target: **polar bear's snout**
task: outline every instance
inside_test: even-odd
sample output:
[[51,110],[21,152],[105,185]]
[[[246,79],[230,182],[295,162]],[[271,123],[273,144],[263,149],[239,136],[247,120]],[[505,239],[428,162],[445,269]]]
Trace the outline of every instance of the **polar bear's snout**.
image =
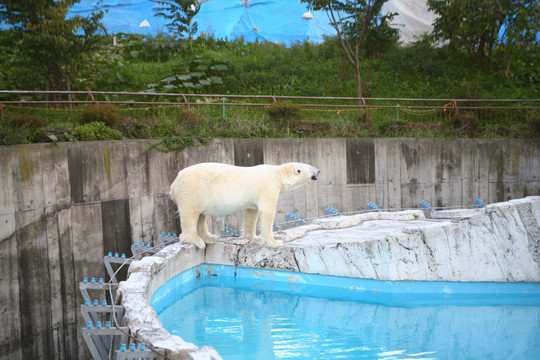
[[320,174],[320,170],[314,167],[311,167],[311,174],[312,172],[311,180],[317,180],[317,176]]

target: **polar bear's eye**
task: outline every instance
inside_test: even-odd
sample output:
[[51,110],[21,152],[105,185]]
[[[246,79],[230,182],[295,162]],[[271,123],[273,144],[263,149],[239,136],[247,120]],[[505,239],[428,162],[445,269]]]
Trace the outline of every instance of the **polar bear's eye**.
[[299,174],[301,173],[301,169],[296,169],[296,173]]

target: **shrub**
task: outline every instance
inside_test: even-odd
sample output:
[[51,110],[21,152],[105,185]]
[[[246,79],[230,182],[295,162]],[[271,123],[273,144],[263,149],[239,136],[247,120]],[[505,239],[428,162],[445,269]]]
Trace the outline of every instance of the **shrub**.
[[535,115],[530,117],[527,121],[527,127],[529,131],[529,136],[533,138],[539,138],[540,136],[540,115]]
[[0,145],[12,145],[21,144],[34,143],[39,137],[39,131],[32,129],[16,129],[9,127],[0,127]]
[[459,136],[464,136],[473,137],[480,130],[481,126],[481,122],[478,116],[473,112],[460,112],[450,117],[448,123],[452,129],[456,130]]
[[89,124],[93,122],[100,122],[110,127],[116,127],[120,120],[120,116],[117,108],[112,105],[108,104],[97,104],[85,109],[82,113],[81,120],[81,124]]
[[[247,118],[243,116],[230,116],[225,121],[222,117],[210,119],[206,122],[207,126],[203,130],[208,131],[203,134],[210,137],[225,138],[258,138],[279,137],[279,131],[269,121],[253,118]],[[203,133],[203,131],[198,132]]]
[[8,122],[10,127],[16,128],[20,128],[37,129],[45,126],[46,124],[45,120],[38,115],[28,115],[22,114],[20,115],[16,115],[11,118]]
[[361,109],[356,117],[357,121],[362,124],[373,124],[374,122],[373,116],[372,116],[368,110]]
[[322,137],[327,136],[331,134],[330,129],[330,123],[321,122],[310,120],[301,120],[294,123],[292,128],[292,132],[296,134],[300,137]]
[[178,116],[178,120],[187,127],[191,129],[195,129],[201,126],[204,120],[200,115],[195,112],[191,110],[182,110]]
[[112,129],[106,125],[102,122],[92,122],[87,124],[81,125],[73,129],[73,135],[79,140],[84,141],[107,140],[117,140],[122,139],[120,135],[116,130]]
[[286,123],[287,135],[288,136],[290,132],[290,124],[291,120],[297,120],[301,117],[302,111],[301,107],[296,104],[285,102],[277,102],[265,108],[271,119],[277,124],[280,125],[284,122]]
[[277,121],[281,119],[298,119],[301,115],[301,108],[299,105],[286,102],[277,102],[269,106],[268,106],[266,110],[268,114],[273,120]]
[[146,138],[151,137],[149,130],[147,125],[136,119],[132,118],[126,118],[121,120],[117,128],[125,135],[132,138]]
[[158,83],[148,84],[148,91],[152,92],[195,93],[206,93],[219,92],[223,91],[223,77],[229,70],[228,60],[214,57],[207,55],[196,56],[175,65],[170,73]]
[[385,137],[394,136],[398,136],[408,127],[408,122],[403,120],[394,119],[390,120],[385,120],[376,124],[376,128],[380,136],[387,136]]
[[3,122],[0,121],[0,145],[9,145],[31,143],[39,142],[43,140],[43,127],[47,124],[39,115],[30,115],[20,114],[18,115],[6,116],[6,120]]

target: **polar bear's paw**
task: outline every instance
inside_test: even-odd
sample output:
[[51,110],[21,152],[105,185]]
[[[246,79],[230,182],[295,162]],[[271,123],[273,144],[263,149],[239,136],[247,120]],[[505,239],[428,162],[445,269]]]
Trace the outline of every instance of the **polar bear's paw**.
[[273,239],[267,240],[263,240],[262,238],[256,237],[256,238],[250,241],[250,243],[270,247],[278,247],[283,245],[284,243],[280,240]]
[[278,247],[284,245],[283,241],[274,239],[275,240],[268,241],[263,245],[265,245],[269,247]]
[[260,236],[256,236],[256,235],[253,236],[249,236],[245,235],[244,237],[249,240],[250,243],[257,244],[262,244],[262,242]]
[[203,249],[207,248],[205,243],[201,238],[196,235],[190,234],[185,234],[181,233],[180,238],[181,243],[186,244],[192,244],[199,248],[199,249]]
[[212,244],[216,242],[219,238],[219,237],[220,236],[216,235],[210,233],[207,233],[203,238],[204,243],[208,244]]
[[265,241],[262,240],[260,236],[248,237],[246,235],[246,238],[250,241],[248,242],[252,244],[265,245]]

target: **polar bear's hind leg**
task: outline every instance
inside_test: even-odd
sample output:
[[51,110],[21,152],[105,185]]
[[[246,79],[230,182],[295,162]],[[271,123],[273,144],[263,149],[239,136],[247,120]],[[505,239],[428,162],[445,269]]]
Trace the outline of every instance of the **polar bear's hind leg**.
[[198,219],[197,226],[197,232],[198,234],[206,244],[212,244],[216,242],[219,238],[219,236],[217,235],[212,234],[208,231],[207,224],[206,215],[202,214],[200,214]]
[[199,237],[197,233],[197,229],[199,214],[193,212],[189,213],[185,211],[181,216],[181,225],[182,231],[180,235],[180,242],[184,244],[192,244],[196,246],[201,249],[204,249],[206,246],[205,242]]
[[192,244],[196,246],[201,249],[204,249],[206,246],[205,242],[196,234],[194,233],[188,233],[182,232],[180,235],[180,242],[184,244]]

